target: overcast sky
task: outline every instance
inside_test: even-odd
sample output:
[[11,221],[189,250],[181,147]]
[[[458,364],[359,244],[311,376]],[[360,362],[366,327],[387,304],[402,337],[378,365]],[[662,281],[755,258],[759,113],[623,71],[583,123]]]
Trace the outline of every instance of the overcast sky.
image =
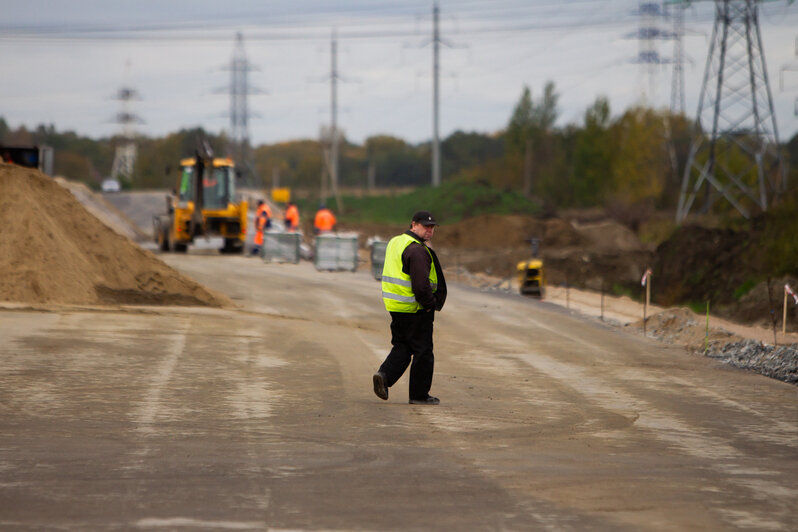
[[[319,136],[320,127],[331,122],[331,35],[334,28],[338,37],[338,124],[350,140],[359,143],[373,134],[390,134],[415,143],[432,138],[432,0],[114,0],[0,0],[0,114],[12,127],[45,124],[97,138],[114,134],[121,127],[112,120],[122,107],[112,96],[125,85],[141,94],[130,110],[143,120],[136,131],[156,137],[187,127],[201,126],[214,133],[229,129],[231,60],[238,31],[243,34],[246,55],[254,70],[248,74],[251,87],[249,131],[252,145]],[[560,96],[560,124],[581,123],[584,111],[600,94],[609,97],[614,116],[641,100],[662,108],[670,105],[672,65],[664,64],[652,69],[634,62],[642,43],[631,37],[640,25],[637,0],[441,0],[440,107],[440,131],[442,138],[457,130],[494,132],[504,127],[526,84],[536,98],[547,80],[553,81]],[[765,3],[760,9],[761,29],[781,140],[786,141],[798,131],[798,118],[794,113],[798,91],[798,7],[784,0]],[[695,116],[714,17],[713,2],[696,2],[686,11],[685,64],[686,114]],[[656,42],[661,58],[672,58],[673,41]],[[659,20],[661,30],[672,30],[669,20]]]

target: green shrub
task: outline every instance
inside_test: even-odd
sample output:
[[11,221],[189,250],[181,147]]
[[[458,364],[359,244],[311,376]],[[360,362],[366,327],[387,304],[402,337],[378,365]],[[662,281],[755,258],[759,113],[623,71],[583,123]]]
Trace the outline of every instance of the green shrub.
[[733,295],[734,299],[738,301],[741,298],[758,284],[758,281],[752,278],[748,278],[734,291]]
[[688,308],[695,313],[700,314],[705,314],[707,307],[707,302],[691,301],[687,303]]

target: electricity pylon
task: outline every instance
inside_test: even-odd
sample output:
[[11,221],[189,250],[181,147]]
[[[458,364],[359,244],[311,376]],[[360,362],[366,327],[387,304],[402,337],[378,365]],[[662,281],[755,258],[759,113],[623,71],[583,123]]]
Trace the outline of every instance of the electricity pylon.
[[684,12],[687,4],[682,4],[675,7],[672,11],[674,48],[672,61],[673,67],[671,84],[670,107],[671,114],[685,114],[685,99],[684,76],[683,68],[684,62],[683,42],[684,32]]
[[[111,178],[118,180],[124,179],[130,182],[133,177],[133,171],[137,154],[137,148],[135,142],[135,134],[134,124],[143,123],[143,120],[132,111],[132,102],[141,99],[135,89],[125,86],[118,90],[114,98],[120,102],[120,109],[113,121],[121,126],[120,140],[116,147],[111,172]],[[129,61],[126,65],[126,74],[130,67]]]
[[676,217],[677,222],[683,221],[690,211],[699,193],[703,190],[702,212],[709,212],[719,193],[743,216],[750,217],[752,210],[766,210],[770,201],[786,187],[772,97],[763,53],[758,14],[758,0],[715,0],[715,20],[696,117],[696,126],[684,173]]
[[223,90],[230,93],[230,150],[237,166],[243,170],[247,180],[251,185],[257,179],[251,154],[249,134],[249,119],[257,114],[250,111],[248,104],[248,96],[264,92],[249,85],[248,73],[259,69],[248,61],[244,49],[243,34],[239,32],[236,36],[236,42],[232,58],[228,66],[223,67],[231,72],[230,86]]
[[[785,90],[784,85],[784,74],[789,71],[798,71],[798,60],[791,63],[781,67],[780,74],[780,90]],[[794,115],[798,117],[798,96],[795,97],[794,111]],[[795,45],[795,54],[798,58],[798,38],[796,38]]]
[[656,79],[660,65],[669,63],[670,59],[662,57],[659,53],[658,41],[672,39],[673,34],[660,28],[660,20],[665,16],[660,4],[655,2],[641,1],[636,12],[639,17],[639,26],[637,31],[626,36],[637,39],[639,43],[638,56],[632,61],[641,65],[646,76],[648,85],[642,92],[644,99],[651,103],[657,100],[656,90],[657,86]]

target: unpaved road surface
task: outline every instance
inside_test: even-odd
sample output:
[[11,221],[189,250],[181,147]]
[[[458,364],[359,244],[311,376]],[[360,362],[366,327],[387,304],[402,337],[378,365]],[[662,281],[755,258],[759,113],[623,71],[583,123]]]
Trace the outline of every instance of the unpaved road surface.
[[798,388],[722,364],[572,315],[556,307],[528,299],[453,286],[445,310],[436,317],[436,371],[432,392],[443,400],[439,407],[407,405],[407,377],[392,387],[389,402],[380,401],[372,392],[371,377],[389,348],[388,316],[381,306],[378,283],[366,273],[319,273],[309,264],[269,265],[252,258],[164,254],[168,263],[236,301],[241,309],[157,308],[27,310],[6,306],[0,312],[0,527],[4,530],[211,530],[228,529],[261,530],[798,530]]

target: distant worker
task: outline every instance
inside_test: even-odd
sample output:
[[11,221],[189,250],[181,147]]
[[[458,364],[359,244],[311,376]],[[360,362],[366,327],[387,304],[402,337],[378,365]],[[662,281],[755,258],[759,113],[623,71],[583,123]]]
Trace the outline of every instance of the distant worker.
[[256,214],[256,219],[261,213],[265,213],[267,218],[267,223],[266,228],[271,228],[271,221],[272,213],[270,207],[262,200],[258,200]]
[[264,232],[268,227],[270,223],[270,220],[265,209],[260,209],[260,203],[256,212],[255,221],[255,233],[253,241],[252,255],[257,255],[260,253],[264,240]]
[[289,201],[286,207],[285,212],[284,218],[285,226],[286,231],[294,232],[298,230],[300,222],[298,209],[294,203]]
[[388,400],[388,389],[399,380],[410,365],[409,388],[409,404],[436,405],[440,403],[439,399],[430,395],[434,367],[433,338],[434,313],[442,309],[446,299],[447,289],[441,265],[434,251],[428,246],[437,223],[428,211],[420,211],[414,214],[409,230],[391,239],[387,245],[382,276],[382,294],[385,307],[391,316],[391,342],[393,346],[387,357],[373,377],[373,388],[376,395],[384,400]]
[[321,204],[315,216],[314,223],[314,234],[320,234],[332,231],[335,229],[337,221],[333,213],[323,204]]

